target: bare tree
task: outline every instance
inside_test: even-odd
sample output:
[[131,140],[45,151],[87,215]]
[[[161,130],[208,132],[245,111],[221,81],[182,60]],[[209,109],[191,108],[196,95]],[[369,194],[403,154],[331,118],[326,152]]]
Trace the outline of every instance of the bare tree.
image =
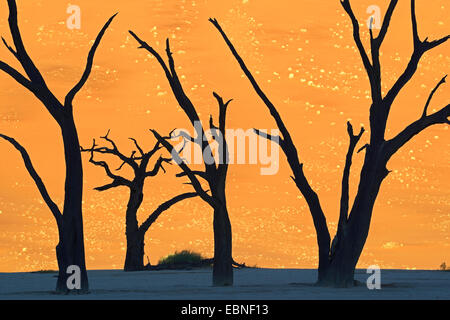
[[[325,216],[317,194],[311,186],[306,177],[296,148],[289,133],[278,111],[260,87],[242,59],[217,21],[210,19],[221,35],[258,95],[268,108],[281,133],[280,145],[286,156],[293,173],[292,179],[307,201],[316,231],[319,251],[318,280],[319,285],[345,287],[354,285],[354,272],[368,235],[374,204],[383,181],[388,175],[387,163],[396,152],[410,140],[425,129],[436,124],[449,124],[450,104],[436,112],[428,114],[428,107],[435,92],[445,81],[445,77],[439,82],[430,94],[420,118],[412,123],[391,139],[385,140],[386,125],[391,107],[396,97],[416,72],[420,60],[425,53],[448,40],[449,36],[433,41],[419,39],[415,9],[415,1],[411,0],[411,14],[413,33],[414,50],[406,68],[384,97],[382,93],[380,54],[380,48],[387,33],[391,18],[398,0],[391,0],[378,36],[374,37],[372,30],[370,32],[371,60],[368,56],[360,38],[359,25],[348,0],[343,0],[341,4],[351,19],[353,27],[353,35],[371,84],[372,102],[370,109],[370,143],[362,147],[359,151],[365,150],[365,158],[360,174],[359,186],[352,206],[349,205],[349,175],[355,148],[364,132],[363,127],[359,134],[355,135],[351,123],[346,124],[350,141],[346,158],[342,181],[342,191],[340,205],[340,214],[337,232],[333,240],[331,240]],[[266,138],[271,138],[266,134],[255,129],[256,133]]]
[[[100,138],[112,146],[110,148],[97,146],[94,138],[92,147],[88,149],[81,148],[81,151],[90,153],[90,157],[89,162],[97,166],[103,167],[107,176],[112,179],[111,183],[95,188],[98,191],[105,191],[114,188],[124,186],[129,189],[129,198],[126,213],[126,232],[127,248],[124,266],[124,271],[139,271],[144,269],[144,240],[146,232],[162,213],[180,201],[197,196],[197,193],[193,192],[181,194],[165,202],[149,215],[147,218],[140,226],[137,219],[137,213],[143,201],[144,194],[143,193],[145,180],[151,177],[155,177],[161,170],[165,171],[162,163],[168,163],[173,159],[160,156],[154,165],[152,169],[149,169],[150,161],[162,147],[158,141],[152,149],[146,152],[141,148],[136,139],[130,138],[133,142],[137,150],[133,151],[129,157],[120,152],[115,142],[109,136],[109,130],[106,135]],[[98,161],[94,160],[94,153],[114,156],[123,162],[115,171],[119,171],[126,165],[132,170],[134,175],[133,179],[128,179],[113,172],[105,161]]]
[[0,69],[11,77],[35,95],[42,103],[60,127],[64,146],[66,170],[64,207],[61,213],[46,191],[40,179],[32,168],[31,163],[25,150],[11,138],[7,139],[21,152],[28,170],[35,181],[46,203],[54,215],[58,226],[59,236],[59,242],[56,248],[56,252],[59,270],[59,274],[56,288],[57,292],[65,292],[70,291],[67,286],[67,267],[74,264],[81,269],[81,287],[78,291],[83,293],[87,292],[89,288],[85,262],[82,211],[83,174],[80,149],[77,131],[73,115],[73,101],[76,95],[80,91],[87,81],[91,72],[94,56],[104,34],[111,23],[115,15],[110,18],[97,36],[89,52],[85,69],[79,82],[68,92],[63,103],[59,101],[48,87],[42,75],[26,51],[18,25],[16,0],[7,0],[9,11],[9,27],[13,41],[14,47],[10,46],[4,38],[2,38],[4,44],[21,65],[26,75],[20,72],[4,62],[0,60]]
[[[213,208],[214,212],[213,224],[214,236],[213,286],[233,286],[232,230],[227,208],[225,190],[229,156],[225,137],[227,108],[231,100],[226,102],[217,93],[213,93],[219,107],[219,127],[215,126],[211,115],[209,126],[214,139],[218,142],[218,160],[214,159],[212,145],[208,140],[196,109],[184,90],[177,74],[174,60],[170,49],[169,40],[166,41],[166,52],[168,60],[168,65],[156,51],[130,30],[131,35],[135,38],[142,48],[148,51],[156,58],[163,70],[174,95],[180,106],[188,117],[195,130],[196,138],[185,134],[184,138],[189,143],[196,144],[201,148],[205,170],[201,171],[191,170],[186,162],[181,157],[179,151],[175,149],[168,139],[161,136],[155,130],[151,130],[159,142],[171,153],[172,157],[183,171],[177,176],[182,177],[188,177],[198,196]],[[209,191],[204,190],[200,181],[208,183]]]

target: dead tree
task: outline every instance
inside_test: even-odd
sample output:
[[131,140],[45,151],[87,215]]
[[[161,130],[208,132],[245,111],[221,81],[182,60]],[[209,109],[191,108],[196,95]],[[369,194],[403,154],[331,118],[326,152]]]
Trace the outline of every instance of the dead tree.
[[[10,46],[4,38],[2,38],[4,44],[21,65],[26,75],[0,60],[0,69],[7,74],[32,93],[39,99],[60,127],[63,141],[66,167],[64,204],[62,214],[45,191],[43,196],[46,203],[54,215],[57,222],[59,234],[59,242],[56,248],[56,252],[59,270],[59,274],[56,288],[57,292],[65,292],[70,291],[66,284],[69,275],[67,271],[68,266],[75,265],[81,269],[81,288],[77,291],[85,293],[89,290],[85,261],[83,230],[82,209],[83,174],[80,149],[77,131],[73,115],[73,101],[76,95],[82,88],[88,79],[92,68],[94,56],[103,36],[113,19],[115,15],[109,19],[97,36],[89,52],[86,65],[80,80],[66,95],[64,102],[60,102],[48,87],[42,75],[26,51],[18,25],[16,0],[8,0],[9,14],[9,26],[14,46]],[[37,183],[36,175],[27,167],[42,194],[42,181]],[[9,140],[21,152],[26,164],[30,160],[25,159],[26,152],[11,140]]]
[[[350,142],[346,158],[342,181],[342,191],[340,205],[340,214],[337,232],[333,240],[331,240],[325,216],[317,194],[311,186],[306,177],[296,148],[289,132],[276,108],[263,91],[215,18],[210,20],[220,33],[254,89],[269,110],[281,133],[279,142],[293,173],[292,179],[307,201],[316,231],[319,252],[318,285],[345,287],[354,285],[354,272],[368,235],[374,204],[383,181],[388,175],[387,163],[396,152],[410,140],[425,129],[436,124],[449,124],[450,104],[436,112],[429,114],[428,107],[435,92],[445,81],[445,77],[440,81],[431,93],[426,103],[420,118],[409,125],[394,137],[390,139],[385,139],[386,125],[391,107],[396,97],[416,72],[420,60],[425,53],[448,40],[449,36],[433,41],[419,39],[415,9],[415,1],[411,0],[411,14],[413,33],[414,50],[406,68],[384,97],[382,93],[380,54],[380,48],[387,33],[391,18],[398,1],[391,0],[381,28],[377,38],[370,29],[371,60],[368,56],[360,38],[359,24],[351,8],[349,0],[344,0],[341,4],[351,19],[353,27],[353,36],[369,78],[372,92],[372,103],[370,107],[370,142],[359,150],[365,150],[364,164],[361,169],[358,189],[352,206],[349,205],[349,175],[354,151],[364,131],[363,127],[358,135],[354,134],[352,125],[348,122],[348,131]],[[266,134],[255,129],[256,133],[265,138],[271,138]]]
[[[147,218],[140,226],[137,219],[137,213],[143,201],[144,194],[143,193],[145,180],[151,177],[155,177],[161,170],[165,172],[163,163],[168,163],[173,159],[160,156],[150,170],[150,161],[162,147],[158,141],[152,149],[147,152],[143,150],[135,139],[129,138],[134,144],[137,150],[132,151],[131,155],[127,156],[120,152],[115,142],[109,136],[109,130],[106,135],[100,138],[112,146],[110,148],[97,146],[94,138],[92,148],[87,149],[81,148],[81,151],[90,153],[90,157],[89,162],[97,166],[102,166],[107,176],[112,179],[111,183],[95,188],[98,191],[104,191],[123,186],[129,188],[129,198],[125,217],[126,227],[126,234],[127,248],[124,266],[124,271],[139,271],[144,269],[144,240],[146,232],[162,213],[180,201],[197,196],[195,192],[181,194],[165,202],[149,215]],[[122,163],[115,171],[119,171],[126,165],[132,170],[134,175],[133,179],[128,179],[113,172],[107,162],[94,160],[94,153],[113,156],[119,159]]]
[[[205,170],[201,171],[191,170],[186,162],[181,157],[179,151],[175,149],[168,139],[161,136],[154,129],[152,132],[159,142],[171,153],[172,157],[183,171],[177,176],[182,177],[188,177],[198,196],[213,208],[214,214],[213,220],[214,244],[213,286],[233,286],[232,230],[226,203],[226,179],[228,170],[229,156],[225,137],[227,108],[231,100],[225,102],[217,93],[213,93],[219,107],[219,127],[214,126],[212,115],[210,119],[209,128],[213,137],[218,143],[218,160],[214,159],[212,145],[208,140],[205,134],[205,129],[193,104],[186,94],[179,79],[172,54],[170,50],[169,40],[166,41],[166,52],[168,60],[168,65],[156,51],[130,30],[131,35],[135,38],[142,48],[148,51],[156,58],[163,70],[175,97],[180,106],[188,117],[195,130],[196,138],[186,134],[184,138],[189,143],[194,143],[201,148]],[[205,182],[209,187],[209,191],[203,189],[201,181]]]

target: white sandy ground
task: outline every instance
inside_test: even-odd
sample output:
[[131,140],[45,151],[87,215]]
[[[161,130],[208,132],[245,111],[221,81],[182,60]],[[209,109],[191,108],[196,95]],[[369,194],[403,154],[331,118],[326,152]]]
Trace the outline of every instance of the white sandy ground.
[[349,289],[322,288],[313,286],[317,271],[305,269],[235,269],[235,285],[231,287],[211,287],[211,269],[201,269],[185,271],[159,271],[125,272],[118,270],[96,270],[88,271],[91,293],[87,295],[57,295],[52,292],[56,283],[56,273],[0,273],[0,300],[23,299],[124,299],[141,300],[145,299],[210,300],[238,300],[243,299],[256,300],[343,299],[450,299],[450,272],[410,270],[381,270],[382,289],[378,290],[368,290],[365,284],[369,274],[364,270],[358,270],[355,278],[365,285]]

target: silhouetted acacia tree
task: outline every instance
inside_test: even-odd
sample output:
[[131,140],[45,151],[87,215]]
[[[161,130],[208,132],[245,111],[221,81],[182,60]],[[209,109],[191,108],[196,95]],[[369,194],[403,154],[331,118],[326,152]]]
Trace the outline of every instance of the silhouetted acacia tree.
[[36,96],[42,103],[60,127],[63,141],[66,167],[65,188],[65,195],[62,213],[50,198],[41,180],[33,168],[28,155],[23,147],[10,137],[2,136],[20,151],[28,170],[38,187],[46,203],[52,212],[57,222],[59,234],[59,242],[56,248],[56,252],[59,270],[59,274],[56,288],[57,292],[69,292],[67,285],[67,266],[76,265],[81,269],[81,289],[76,291],[84,293],[89,289],[85,263],[82,211],[82,200],[83,174],[80,149],[77,131],[73,115],[73,101],[76,95],[82,88],[88,79],[92,68],[95,53],[104,34],[115,16],[110,18],[97,36],[89,52],[85,69],[80,80],[66,95],[64,102],[60,102],[48,87],[43,77],[26,51],[19,29],[17,17],[17,8],[15,0],[8,0],[9,14],[9,26],[14,45],[14,47],[9,46],[6,40],[2,38],[4,44],[21,65],[27,76],[0,60],[0,69],[10,76]]
[[[341,4],[351,19],[353,27],[353,35],[370,81],[372,96],[372,104],[370,108],[370,142],[358,151],[365,151],[365,158],[360,174],[359,186],[352,207],[349,206],[349,177],[354,151],[364,131],[363,127],[359,134],[355,135],[351,123],[347,124],[350,142],[346,158],[342,181],[342,191],[340,205],[340,214],[337,232],[332,242],[318,195],[311,186],[306,177],[295,146],[287,129],[278,111],[263,91],[216,20],[209,19],[218,30],[256,92],[268,108],[281,133],[279,143],[286,156],[293,173],[292,178],[307,202],[311,213],[316,231],[319,251],[318,285],[346,287],[354,285],[354,272],[368,235],[373,208],[382,182],[388,175],[387,163],[395,153],[411,139],[428,127],[437,124],[449,124],[450,104],[436,112],[428,114],[428,107],[435,92],[445,81],[445,77],[438,83],[429,96],[420,118],[412,123],[391,139],[385,140],[386,125],[391,107],[396,97],[416,72],[420,60],[425,53],[445,42],[449,36],[433,41],[419,39],[415,10],[415,1],[411,0],[411,14],[413,33],[414,50],[406,68],[384,97],[382,93],[380,54],[380,48],[387,33],[391,18],[398,1],[391,0],[377,38],[370,29],[371,60],[368,56],[360,39],[359,24],[351,8],[349,0],[344,0]],[[271,138],[267,134],[255,129],[256,133],[266,138]]]
[[[181,194],[165,202],[149,215],[147,218],[140,226],[137,219],[137,213],[143,201],[144,194],[143,193],[144,185],[146,178],[155,177],[161,169],[165,172],[163,164],[171,161],[172,159],[160,156],[154,165],[152,169],[149,169],[151,159],[162,147],[158,141],[152,149],[146,152],[143,150],[135,139],[131,138],[137,151],[132,151],[131,155],[127,156],[120,152],[115,142],[109,136],[109,132],[101,138],[111,145],[111,148],[97,146],[94,138],[92,147],[88,149],[81,148],[81,152],[90,152],[90,162],[97,166],[103,167],[108,177],[112,179],[112,182],[103,186],[95,188],[94,190],[103,191],[122,186],[128,187],[129,191],[129,198],[126,213],[126,232],[127,248],[124,266],[124,271],[138,271],[144,269],[144,241],[145,235],[150,227],[164,211],[168,210],[171,206],[183,200],[197,196],[197,193],[193,192]],[[94,160],[94,153],[101,154],[111,155],[119,159],[123,163],[115,170],[119,172],[125,164],[132,169],[134,175],[134,179],[128,179],[124,177],[113,173],[108,164],[104,161],[98,161]]]
[[[158,134],[155,130],[151,130],[159,142],[171,153],[173,158],[183,171],[178,177],[187,176],[199,197],[211,206],[214,211],[213,224],[214,240],[213,286],[229,286],[233,284],[232,231],[226,203],[226,181],[228,169],[229,155],[225,137],[227,108],[231,100],[225,102],[217,93],[213,93],[219,107],[219,127],[215,126],[211,115],[209,124],[212,136],[219,144],[217,152],[219,160],[214,159],[212,145],[208,140],[196,109],[184,90],[177,74],[174,60],[170,49],[169,40],[166,41],[166,52],[168,60],[168,65],[156,51],[130,30],[131,35],[136,39],[142,48],[151,53],[158,61],[164,71],[173,93],[180,106],[188,117],[195,130],[196,138],[184,133],[184,139],[199,146],[202,151],[202,159],[205,167],[205,171],[195,171],[190,169],[188,165],[169,141],[169,138],[165,138]],[[199,178],[209,186],[209,191],[204,190]]]

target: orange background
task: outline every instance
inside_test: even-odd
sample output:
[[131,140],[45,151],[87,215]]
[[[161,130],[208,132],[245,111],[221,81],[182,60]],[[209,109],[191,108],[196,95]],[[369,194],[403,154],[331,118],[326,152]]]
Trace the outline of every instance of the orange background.
[[[138,48],[127,32],[130,28],[163,54],[165,37],[169,37],[183,85],[205,122],[218,111],[212,91],[233,99],[228,115],[228,128],[276,128],[269,114],[253,91],[218,33],[208,21],[209,16],[217,18],[283,117],[294,138],[309,179],[321,198],[332,234],[336,228],[342,170],[347,149],[346,120],[351,119],[354,126],[368,125],[369,84],[353,41],[350,22],[338,1],[248,0],[197,0],[100,1],[76,0],[81,9],[81,30],[69,30],[66,25],[68,2],[48,1],[19,1],[19,22],[27,49],[53,91],[61,99],[79,79],[92,41],[109,16],[118,11],[119,15],[108,30],[97,53],[91,78],[76,99],[75,113],[82,145],[90,147],[92,139],[111,129],[111,135],[127,154],[133,146],[127,137],[135,137],[148,148],[155,144],[147,129],[154,128],[165,134],[174,128],[190,128],[186,117],[178,106],[156,60]],[[450,188],[448,126],[435,126],[420,135],[402,149],[388,165],[392,173],[384,183],[375,208],[371,231],[358,267],[377,264],[384,268],[436,268],[444,261],[449,262]],[[312,268],[317,262],[316,241],[312,221],[305,202],[292,182],[285,158],[281,154],[279,174],[272,176],[259,176],[260,166],[231,165],[228,181],[228,201],[233,230],[234,260],[263,267]],[[54,250],[57,240],[56,226],[16,151],[7,142],[0,142],[0,272],[57,269]],[[55,201],[60,205],[63,197],[64,167],[61,137],[54,121],[35,97],[3,73],[0,77],[0,132],[16,137],[26,148]],[[128,194],[125,188],[99,193],[91,189],[108,181],[102,169],[88,163],[88,156],[84,154],[85,180],[84,207],[86,256],[88,269],[122,268],[125,253],[124,216]],[[191,249],[212,257],[212,210],[198,199],[183,202],[161,216],[146,236],[146,252],[152,263],[175,250]],[[419,116],[430,91],[444,74],[450,72],[449,42],[425,55],[416,75],[396,101],[388,125],[389,138]],[[412,51],[412,42],[409,1],[400,1],[382,50],[384,90],[390,87],[404,68]],[[178,169],[173,165],[167,173],[147,181],[140,221],[162,202],[190,187],[174,176]],[[417,8],[420,34],[434,39],[449,34],[448,1],[418,1]],[[385,12],[389,0],[352,0],[353,8],[362,25],[362,37],[367,47],[366,8],[376,3]],[[435,96],[430,109],[443,107],[448,101],[450,87],[444,84]],[[0,8],[0,33],[10,42],[6,1],[2,1]],[[355,156],[352,179],[354,193],[362,158],[361,154]],[[20,68],[4,47],[0,52],[0,59]],[[360,145],[367,142],[367,132]]]

